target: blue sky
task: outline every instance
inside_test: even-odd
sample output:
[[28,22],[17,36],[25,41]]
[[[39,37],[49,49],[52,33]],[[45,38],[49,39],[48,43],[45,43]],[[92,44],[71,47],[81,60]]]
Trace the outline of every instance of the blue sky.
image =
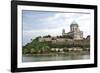
[[84,37],[85,37],[90,34],[90,30],[89,26],[90,28],[90,22],[91,24],[90,19],[90,14],[88,13],[73,13],[75,12],[71,13],[55,12],[39,11],[26,10],[22,10],[22,16],[23,32],[23,45],[24,45],[29,42],[30,42],[30,39],[33,39],[38,36],[53,35],[51,36],[61,35],[63,27],[67,33],[68,32],[70,31],[70,24],[74,21],[76,21],[79,25],[80,30],[84,32]]

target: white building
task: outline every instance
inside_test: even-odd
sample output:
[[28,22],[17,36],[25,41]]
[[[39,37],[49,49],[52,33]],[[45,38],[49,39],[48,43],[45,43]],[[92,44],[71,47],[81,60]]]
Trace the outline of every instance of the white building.
[[80,30],[78,25],[75,21],[71,23],[73,24],[70,25],[70,32],[66,33],[65,34],[65,29],[62,30],[62,36],[66,36],[71,38],[75,40],[82,40],[83,38],[83,32],[81,31]]

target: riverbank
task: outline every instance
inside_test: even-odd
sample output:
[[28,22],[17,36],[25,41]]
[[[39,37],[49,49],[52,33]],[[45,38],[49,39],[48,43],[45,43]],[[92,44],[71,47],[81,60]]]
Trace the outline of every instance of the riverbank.
[[23,56],[54,56],[67,55],[65,56],[70,55],[85,55],[86,54],[87,55],[88,54],[89,56],[90,52],[88,51],[83,51],[79,52],[55,52],[45,53],[41,53],[33,54],[35,53],[31,54],[23,54]]
[[59,61],[63,60],[61,61],[66,60],[77,60],[90,59],[90,53],[85,51],[83,52],[79,52],[75,53],[77,52],[73,52],[59,53],[50,53],[46,54],[48,53],[44,54],[23,54],[22,58],[22,62],[38,62],[42,61],[40,62],[45,61]]

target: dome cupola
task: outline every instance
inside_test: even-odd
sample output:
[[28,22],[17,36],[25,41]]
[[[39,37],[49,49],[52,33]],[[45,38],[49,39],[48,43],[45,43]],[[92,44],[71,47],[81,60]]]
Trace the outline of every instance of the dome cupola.
[[73,32],[74,30],[74,32],[78,30],[78,25],[74,20],[70,26],[70,31]]
[[71,27],[78,27],[78,25],[74,20],[70,26]]

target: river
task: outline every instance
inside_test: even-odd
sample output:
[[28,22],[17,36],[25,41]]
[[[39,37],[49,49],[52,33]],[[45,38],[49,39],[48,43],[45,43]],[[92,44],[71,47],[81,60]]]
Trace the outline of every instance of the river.
[[88,53],[83,54],[81,53],[70,53],[72,54],[69,53],[65,55],[63,54],[49,55],[23,55],[22,58],[22,62],[34,62],[47,61],[55,61],[68,60],[75,60],[88,59],[90,58],[90,54]]

